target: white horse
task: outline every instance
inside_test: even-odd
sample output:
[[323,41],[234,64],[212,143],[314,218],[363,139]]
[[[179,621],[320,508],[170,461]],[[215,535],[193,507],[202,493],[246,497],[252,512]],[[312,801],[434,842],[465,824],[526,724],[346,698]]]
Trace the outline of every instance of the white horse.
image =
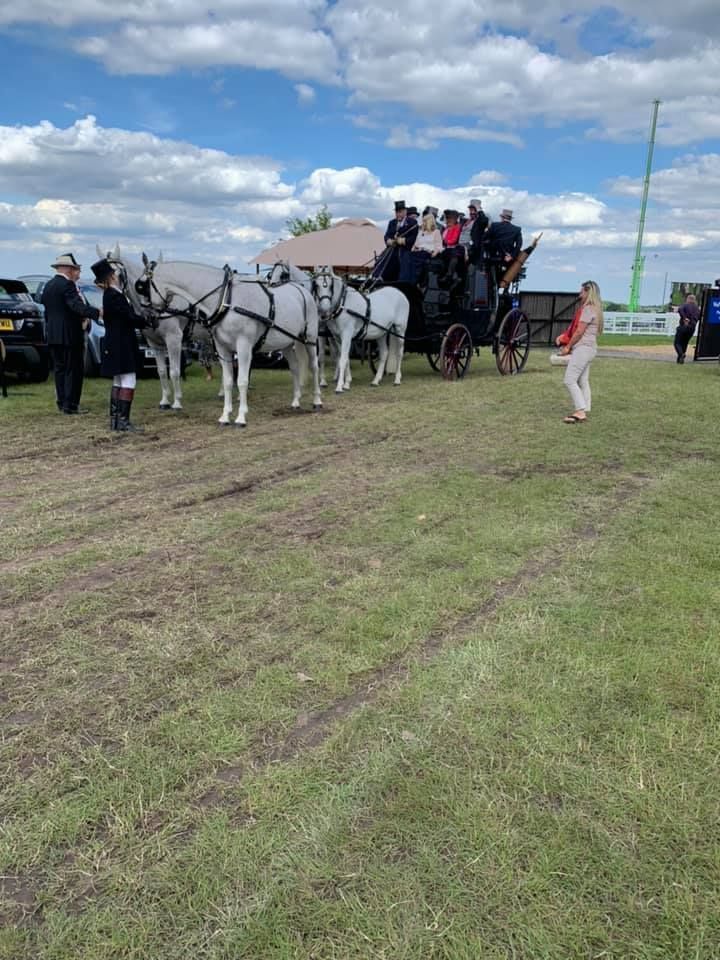
[[[311,275],[287,261],[278,261],[272,268],[268,275],[268,283],[275,285],[288,282],[299,283],[312,293],[314,280]],[[334,366],[334,374],[333,379],[337,380],[338,372],[339,350],[335,338],[331,335],[326,335],[328,329],[322,323],[318,333],[318,358],[320,382],[321,388],[328,386],[325,371],[326,352],[329,351],[331,361]]]
[[[152,310],[140,298],[135,288],[135,284],[140,278],[143,272],[143,266],[121,255],[118,243],[113,250],[104,255],[97,246],[98,256],[107,258],[112,265],[119,269],[125,293],[130,300],[135,310],[151,322],[152,326],[143,329],[143,334],[153,354],[157,367],[161,390],[161,397],[159,405],[160,410],[182,410],[182,387],[181,382],[182,360],[182,347],[185,330],[190,322],[188,314],[174,313]],[[170,400],[170,389],[172,385],[172,404]],[[162,262],[162,254],[157,261]]]
[[390,351],[395,385],[400,385],[402,377],[401,367],[409,315],[409,301],[399,290],[391,287],[382,287],[366,295],[350,286],[328,266],[317,267],[313,289],[321,320],[325,322],[331,333],[341,344],[336,380],[336,394],[350,389],[351,377],[349,358],[352,342],[377,342],[379,355],[376,375],[370,385],[379,386],[384,375]]
[[183,307],[189,302],[196,313],[204,315],[204,324],[211,328],[223,371],[224,406],[219,422],[224,425],[229,423],[232,411],[233,353],[237,355],[237,385],[239,397],[236,425],[246,427],[248,380],[253,351],[258,346],[267,351],[282,350],[289,364],[293,378],[292,408],[299,408],[308,362],[313,376],[313,405],[316,410],[322,406],[318,372],[317,351],[318,311],[312,295],[301,284],[289,283],[274,287],[254,279],[241,280],[230,270],[183,262],[150,262],[143,253],[144,271],[140,279],[140,288],[154,310],[160,311],[172,309],[173,301],[180,297]]

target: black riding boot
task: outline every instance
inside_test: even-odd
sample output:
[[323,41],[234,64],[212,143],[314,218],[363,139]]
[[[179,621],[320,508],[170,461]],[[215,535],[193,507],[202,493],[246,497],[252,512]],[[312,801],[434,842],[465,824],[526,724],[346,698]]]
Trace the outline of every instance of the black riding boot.
[[119,414],[118,407],[118,396],[120,388],[114,385],[111,387],[110,404],[110,431],[116,431],[119,429],[118,424],[118,418]]
[[143,432],[143,428],[132,424],[130,420],[130,413],[135,390],[128,388],[119,388],[118,395],[118,424],[117,429],[122,432]]

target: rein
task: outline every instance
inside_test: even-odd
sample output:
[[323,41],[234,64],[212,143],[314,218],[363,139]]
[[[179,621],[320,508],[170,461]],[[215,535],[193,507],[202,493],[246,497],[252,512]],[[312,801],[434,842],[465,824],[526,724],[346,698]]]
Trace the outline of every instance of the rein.
[[[333,275],[330,286],[332,291],[336,278],[342,285],[342,291],[337,304],[332,313],[325,319],[336,319],[344,310],[349,316],[362,321],[363,326],[353,338],[353,341],[365,340],[369,325],[373,326],[388,335],[403,340],[407,338],[395,331],[392,325],[386,327],[371,318],[372,307],[370,297],[362,290],[355,290],[365,301],[365,313],[360,313],[345,306],[347,296],[348,284],[341,278]],[[317,297],[319,303],[323,300],[328,300],[332,303],[333,293],[324,294]],[[324,288],[327,289],[328,274],[321,274]],[[313,283],[313,294],[320,288],[316,277]]]
[[[264,325],[265,329],[255,343],[253,349],[257,351],[261,350],[269,334],[272,329],[292,340],[310,346],[315,346],[315,342],[307,340],[307,304],[301,284],[291,284],[303,293],[303,311],[304,323],[302,333],[297,336],[275,322],[276,310],[275,297],[268,284],[260,281],[236,281],[234,271],[226,264],[223,269],[223,277],[222,282],[182,310],[173,310],[170,305],[174,293],[170,292],[163,296],[155,282],[154,274],[157,263],[153,261],[146,265],[144,274],[135,284],[136,293],[149,299],[150,309],[154,309],[149,289],[153,290],[160,301],[165,316],[185,316],[192,322],[197,320],[210,332],[221,322],[229,311],[233,312]],[[268,316],[231,303],[233,285],[237,282],[252,282],[255,287],[259,287],[268,298]],[[217,308],[209,315],[198,314],[198,307],[220,290]]]

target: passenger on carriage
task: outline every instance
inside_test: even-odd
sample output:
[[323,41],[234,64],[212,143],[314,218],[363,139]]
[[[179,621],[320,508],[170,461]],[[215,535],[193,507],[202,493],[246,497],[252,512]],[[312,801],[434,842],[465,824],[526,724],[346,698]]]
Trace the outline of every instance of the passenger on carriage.
[[442,236],[435,219],[436,208],[426,207],[423,214],[422,223],[412,250],[412,254],[414,270],[414,282],[424,285],[426,281],[426,272],[427,264],[431,258],[440,255],[443,249]]
[[503,271],[520,254],[522,247],[522,233],[520,228],[512,223],[513,211],[508,209],[502,209],[500,221],[492,223],[486,235],[486,239],[490,256],[500,261]]
[[462,278],[465,260],[465,248],[460,245],[461,228],[458,211],[449,209],[444,211],[446,226],[442,237],[444,249],[442,255],[445,266],[444,282],[449,287],[454,287]]
[[463,225],[460,238],[460,243],[465,248],[467,261],[477,266],[481,264],[483,256],[484,235],[489,223],[488,218],[482,209],[482,202],[477,199],[471,199],[468,206],[469,217]]

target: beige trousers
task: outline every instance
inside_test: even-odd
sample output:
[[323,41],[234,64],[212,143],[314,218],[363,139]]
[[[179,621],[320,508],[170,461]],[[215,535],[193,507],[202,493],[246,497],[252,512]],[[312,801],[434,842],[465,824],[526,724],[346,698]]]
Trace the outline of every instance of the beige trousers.
[[597,347],[586,345],[576,345],[572,350],[564,378],[564,383],[571,396],[574,410],[583,410],[588,413],[591,408],[591,393],[589,381],[589,373],[590,365],[597,352]]

